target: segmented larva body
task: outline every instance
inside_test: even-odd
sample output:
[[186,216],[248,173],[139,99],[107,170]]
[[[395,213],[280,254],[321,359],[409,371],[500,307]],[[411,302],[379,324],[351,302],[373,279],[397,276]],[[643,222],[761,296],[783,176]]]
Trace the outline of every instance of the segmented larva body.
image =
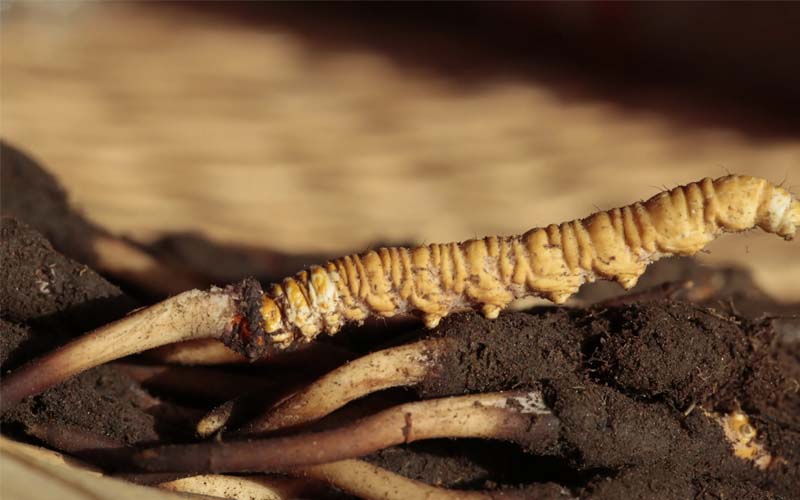
[[585,283],[599,278],[617,281],[626,289],[634,286],[648,264],[664,256],[695,254],[722,232],[743,231],[757,226],[791,240],[800,222],[800,203],[785,190],[763,179],[744,176],[727,176],[715,180],[707,179],[660,193],[646,201],[594,214],[586,218],[530,230],[522,235],[503,237],[492,236],[457,243],[424,245],[414,248],[383,248],[336,259],[322,266],[314,266],[276,284],[260,298],[261,327],[272,347],[283,348],[312,339],[322,332],[334,334],[346,323],[363,321],[369,316],[390,317],[403,312],[421,315],[427,327],[434,328],[442,317],[457,311],[476,309],[492,319],[514,299],[532,296],[544,297],[556,303],[563,303]]

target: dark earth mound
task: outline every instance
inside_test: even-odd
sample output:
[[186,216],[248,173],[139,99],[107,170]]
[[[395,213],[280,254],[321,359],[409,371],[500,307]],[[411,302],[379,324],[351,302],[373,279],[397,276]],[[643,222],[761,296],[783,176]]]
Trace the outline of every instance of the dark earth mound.
[[[438,370],[421,384],[418,392],[424,397],[524,388],[541,390],[561,423],[561,446],[550,453],[568,461],[551,479],[600,498],[635,498],[634,490],[652,481],[665,483],[655,488],[659,498],[695,498],[705,491],[726,491],[735,497],[754,491],[792,497],[800,480],[797,457],[800,446],[800,422],[797,360],[800,344],[780,345],[772,320],[752,321],[730,317],[691,303],[661,301],[598,309],[543,309],[529,313],[508,313],[491,322],[476,314],[454,316],[445,320],[435,334],[456,340],[440,359]],[[786,460],[761,473],[733,455],[721,427],[706,416],[700,408],[720,411],[743,410],[766,439],[767,448]],[[524,464],[529,458],[519,454],[516,464]],[[595,477],[586,478],[585,471],[599,471]]]
[[[3,264],[0,274],[0,366],[4,373],[86,331],[118,318],[134,308],[135,302],[92,270],[56,252],[38,232],[12,217],[3,216],[0,243],[0,254]],[[155,421],[140,408],[134,382],[111,366],[103,366],[87,372],[38,396],[26,399],[22,404],[2,417],[4,433],[42,422],[51,422],[76,426],[128,443],[156,440]]]

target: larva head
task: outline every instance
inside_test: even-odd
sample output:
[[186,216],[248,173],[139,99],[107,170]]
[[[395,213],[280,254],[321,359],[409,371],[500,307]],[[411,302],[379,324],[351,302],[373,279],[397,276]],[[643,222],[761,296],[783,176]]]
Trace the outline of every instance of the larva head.
[[785,189],[775,186],[765,179],[755,177],[732,175],[716,179],[713,183],[716,200],[718,222],[728,231],[742,231],[757,226],[770,233],[774,233],[787,239],[793,238],[800,223],[800,202]]
[[800,226],[800,202],[797,198],[793,198],[792,201],[791,206],[787,220],[788,220],[786,229],[791,232],[785,237],[791,240]]
[[769,185],[766,190],[767,194],[764,198],[760,212],[761,216],[758,225],[766,231],[774,233],[787,239],[792,239],[800,225],[800,201],[792,196],[793,195],[783,188]]

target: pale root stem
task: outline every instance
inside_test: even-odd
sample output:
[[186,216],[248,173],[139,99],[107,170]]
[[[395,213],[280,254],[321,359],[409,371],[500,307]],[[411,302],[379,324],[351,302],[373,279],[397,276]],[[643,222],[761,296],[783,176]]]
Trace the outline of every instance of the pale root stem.
[[220,442],[167,446],[149,449],[136,455],[134,462],[148,471],[207,473],[205,472],[264,472],[317,464],[357,457],[394,445],[432,438],[485,438],[511,441],[532,449],[542,449],[558,441],[559,421],[546,409],[538,392],[504,392],[453,397],[399,405],[341,428],[293,436],[248,441]]
[[75,460],[21,443],[17,443],[0,436],[0,495],[4,500],[40,498],[65,500],[113,498],[117,500],[186,500],[185,496],[132,484],[103,475],[91,466],[86,466]]
[[158,488],[174,492],[196,494],[230,499],[267,500],[287,500],[299,498],[312,498],[321,493],[320,487],[303,480],[294,478],[279,478],[263,476],[232,476],[212,474],[206,474],[176,479],[158,484]]
[[366,500],[470,500],[508,498],[526,498],[513,492],[488,492],[453,490],[432,486],[420,481],[413,480],[361,460],[350,459],[293,470],[292,474],[324,481],[346,492]]
[[251,362],[246,357],[228,348],[219,339],[195,339],[163,346],[149,351],[144,354],[147,359],[157,361],[161,363],[193,366],[199,365],[242,364]]
[[48,422],[44,423],[29,423],[24,425],[26,434],[33,436],[57,450],[79,456],[84,452],[116,450],[124,448],[125,444],[121,441],[72,425],[56,422]]
[[91,245],[96,259],[92,264],[98,270],[119,278],[148,290],[153,290],[166,295],[179,293],[199,286],[200,282],[187,273],[166,265],[135,245],[121,238],[103,234],[99,234],[92,240]]
[[76,458],[71,457],[55,451],[40,447],[22,443],[0,436],[0,453],[20,457],[24,457],[37,462],[41,462],[57,466],[63,466],[76,468],[95,476],[101,476],[102,474],[98,468]]
[[245,364],[249,365],[255,363],[292,368],[305,366],[309,364],[326,366],[330,363],[344,362],[352,358],[352,353],[343,348],[330,344],[309,344],[301,345],[295,350],[275,355],[271,353],[253,360],[232,350],[221,341],[217,339],[196,339],[158,347],[143,354],[147,359],[165,364],[171,364],[192,366]]
[[72,376],[109,361],[165,344],[196,338],[217,338],[230,329],[236,312],[235,302],[228,292],[218,289],[207,292],[193,290],[182,293],[153,306],[137,311],[122,319],[104,326],[40,358],[33,360],[3,379],[0,385],[0,412],[7,410],[29,395],[36,394]]
[[237,400],[229,400],[214,408],[203,416],[197,423],[195,429],[197,435],[203,438],[209,437],[227,425],[233,413]]
[[354,400],[371,393],[393,387],[414,385],[424,379],[434,365],[436,356],[448,342],[444,339],[430,339],[375,352],[344,365],[327,374],[305,388],[279,403],[264,415],[254,420],[242,430],[248,433],[261,433],[303,424],[320,419]]

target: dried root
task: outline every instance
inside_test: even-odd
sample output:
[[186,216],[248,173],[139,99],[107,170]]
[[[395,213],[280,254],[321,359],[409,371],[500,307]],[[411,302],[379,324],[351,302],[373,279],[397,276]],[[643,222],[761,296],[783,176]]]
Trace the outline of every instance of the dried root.
[[317,496],[321,491],[306,481],[290,478],[278,478],[262,476],[250,476],[244,477],[208,474],[188,477],[168,481],[157,484],[158,488],[175,492],[202,495],[218,498],[261,500],[286,500],[298,498],[311,498]]
[[344,365],[327,374],[310,385],[282,401],[265,415],[247,425],[244,431],[248,433],[260,433],[298,425],[320,419],[350,402],[373,392],[393,387],[414,385],[422,380],[434,365],[437,353],[448,342],[442,338],[417,342],[376,352]]
[[67,456],[52,450],[14,441],[3,436],[0,436],[0,451],[3,455],[29,459],[35,462],[45,463],[58,466],[64,466],[78,469],[98,477],[102,475],[99,469],[94,466],[75,458]]
[[148,308],[137,311],[118,321],[102,327],[42,357],[30,362],[3,379],[0,389],[0,412],[16,405],[24,397],[38,393],[72,376],[109,361],[158,346],[195,338],[217,337],[222,332],[229,331],[236,311],[235,301],[232,292],[216,289],[209,292],[188,291]]
[[158,472],[265,472],[330,462],[357,457],[394,445],[426,439],[445,437],[453,438],[464,437],[498,439],[516,442],[530,449],[542,450],[557,441],[559,432],[558,421],[543,404],[539,393],[508,392],[454,397],[399,405],[341,428],[295,436],[246,441],[207,443],[158,447],[143,451],[136,456],[135,463],[146,470]]
[[164,346],[148,351],[144,355],[147,359],[165,364],[172,364],[193,366],[202,365],[227,365],[259,363],[274,366],[307,366],[308,364],[330,366],[352,359],[352,353],[340,347],[330,344],[308,344],[300,346],[295,350],[283,353],[279,356],[265,356],[255,360],[251,360],[240,354],[231,350],[222,342],[216,339],[197,339]]
[[248,280],[238,286],[206,293],[195,291],[186,292],[98,330],[22,368],[4,380],[0,388],[0,411],[11,407],[26,396],[34,394],[90,367],[136,352],[179,341],[202,338],[221,338],[228,346],[252,359],[310,341],[321,333],[335,334],[347,323],[359,323],[371,316],[388,318],[403,313],[419,314],[429,329],[437,325],[441,318],[454,312],[475,309],[492,319],[513,300],[537,295],[561,304],[584,283],[598,279],[615,280],[627,289],[633,286],[648,264],[667,255],[693,255],[723,232],[737,232],[757,227],[791,240],[800,224],[800,203],[787,191],[762,179],[745,176],[729,176],[689,184],[622,208],[600,212],[583,219],[531,230],[520,236],[486,238],[448,244],[435,244],[413,248],[386,248],[341,258],[302,272],[263,293],[257,283]]
[[95,258],[88,262],[94,269],[140,287],[145,290],[151,290],[163,295],[174,294],[196,287],[200,281],[186,271],[168,266],[140,248],[122,238],[95,231],[89,244]]
[[122,442],[94,432],[75,426],[54,422],[25,424],[25,432],[29,435],[35,437],[55,449],[94,463],[99,463],[107,466],[114,462],[120,461],[128,454],[130,449]]
[[[345,460],[337,462],[293,470],[291,474],[296,476],[324,482],[353,495],[368,500],[461,499],[530,498],[514,491],[492,492],[450,490],[429,485],[419,481],[413,480],[360,460]],[[167,481],[156,485],[160,488],[176,492],[198,494],[224,498],[241,498],[265,500],[280,500],[294,498],[309,498],[322,493],[313,484],[290,479],[265,476],[233,476],[213,474],[206,474]]]
[[439,500],[515,498],[531,498],[523,494],[512,491],[500,492],[490,492],[450,490],[429,485],[425,483],[407,478],[363,461],[357,460],[343,460],[331,463],[298,469],[291,473],[324,481],[348,493],[367,500]]
[[[195,447],[171,450],[157,459],[157,470],[182,470],[188,460],[175,467],[177,455],[190,455],[200,451],[206,467],[213,469],[227,469],[235,464],[236,470],[273,469],[287,469],[277,463],[274,454],[288,454],[284,464],[297,460],[300,441],[310,443],[307,448],[318,447],[318,455],[305,454],[304,460],[323,460],[332,456],[328,452],[331,446],[348,448],[355,457],[368,448],[378,448],[386,444],[412,441],[432,437],[487,437],[513,440],[519,443],[527,442],[529,451],[533,448],[539,453],[555,449],[560,430],[558,421],[549,411],[535,393],[521,393],[509,399],[510,393],[454,398],[404,405],[340,430],[290,438],[282,438],[248,443],[246,448],[238,447],[236,443],[217,443],[217,452],[209,454]],[[492,498],[504,496],[526,498],[529,492],[504,491],[500,492],[460,491],[439,488],[406,478],[359,460],[341,459],[334,462],[288,469],[288,473],[321,480],[362,498]],[[754,441],[755,433],[741,413],[720,416],[701,409],[702,413],[722,427],[730,446],[730,453],[743,460],[752,461],[757,468],[764,471],[769,465],[769,454]],[[500,426],[482,410],[515,407],[519,413],[535,413],[540,419],[526,423],[521,420],[504,420]],[[334,433],[355,442],[372,440],[368,445],[348,444],[334,445],[330,438]],[[535,439],[518,437],[526,432],[539,433]],[[478,400],[485,407],[475,410],[475,404]],[[252,456],[242,458],[241,453]],[[571,496],[564,490],[565,497]]]
[[224,428],[230,420],[233,414],[236,405],[238,401],[236,399],[227,401],[216,407],[199,419],[195,427],[195,431],[197,435],[203,438],[209,437]]
[[221,342],[215,339],[196,339],[163,346],[149,351],[145,355],[148,359],[167,364],[190,365],[188,366],[202,365],[237,364],[247,362],[247,358],[229,349]]

